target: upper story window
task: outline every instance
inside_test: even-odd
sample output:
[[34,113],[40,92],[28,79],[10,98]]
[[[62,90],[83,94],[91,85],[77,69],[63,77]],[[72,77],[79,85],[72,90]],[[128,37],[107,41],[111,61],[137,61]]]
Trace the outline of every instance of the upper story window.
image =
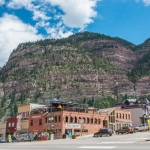
[[67,123],[68,121],[68,117],[67,115],[65,120],[66,120]]
[[42,125],[42,119],[39,119],[39,125]]
[[59,115],[58,120],[58,122],[61,122],[61,117]]
[[87,119],[87,124],[91,123],[90,122],[90,119],[88,117]]
[[77,117],[75,117],[75,123],[77,123]]
[[118,113],[116,113],[116,118],[118,118]]
[[55,124],[57,121],[57,116],[55,116]]
[[73,123],[73,117],[70,117],[70,123]]
[[9,121],[8,126],[9,127],[11,127],[11,123]]
[[12,127],[14,127],[14,122],[12,122]]
[[30,121],[30,126],[33,126],[33,120]]
[[119,117],[121,120],[121,113],[119,113]]
[[130,121],[130,114],[128,114],[128,118]]
[[97,119],[95,117],[95,124],[97,124]]

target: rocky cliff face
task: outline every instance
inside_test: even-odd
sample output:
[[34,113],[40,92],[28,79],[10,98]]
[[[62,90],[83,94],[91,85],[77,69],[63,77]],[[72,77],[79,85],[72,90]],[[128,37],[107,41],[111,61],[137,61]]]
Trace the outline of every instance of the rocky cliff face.
[[133,50],[137,47],[132,44],[132,49],[115,39],[110,37],[103,37],[93,34],[87,34],[83,34],[75,35],[66,39],[58,40],[49,40],[41,41],[33,43],[28,43],[20,44],[16,49],[11,55],[6,65],[2,68],[1,72],[0,95],[1,98],[4,94],[8,96],[14,91],[16,92],[16,96],[19,98],[22,92],[26,95],[26,98],[32,99],[36,98],[36,99],[44,101],[51,98],[58,98],[66,100],[71,100],[95,97],[101,97],[105,95],[115,95],[116,87],[118,90],[118,94],[125,95],[134,96],[136,91],[136,96],[150,95],[150,76],[145,76],[139,79],[136,83],[132,83],[128,78],[127,73],[134,69],[138,62],[145,55],[150,52],[150,45],[148,44],[138,47],[138,50]]

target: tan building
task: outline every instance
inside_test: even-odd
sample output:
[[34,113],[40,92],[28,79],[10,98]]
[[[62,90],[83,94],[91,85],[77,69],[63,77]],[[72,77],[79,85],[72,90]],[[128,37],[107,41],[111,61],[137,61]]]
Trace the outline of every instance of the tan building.
[[30,103],[28,104],[23,104],[18,106],[18,116],[20,116],[21,117],[20,128],[17,132],[20,134],[21,133],[28,133],[29,123],[29,118],[33,109],[38,109],[43,108],[46,106],[44,105]]
[[128,110],[121,109],[117,107],[113,107],[113,108],[100,109],[99,111],[100,113],[104,113],[108,114],[109,119],[108,120],[108,127],[112,128],[114,131],[121,128],[121,127],[126,126],[132,126],[132,119],[131,112],[132,111]]
[[0,123],[0,137],[5,137],[6,133],[6,123]]

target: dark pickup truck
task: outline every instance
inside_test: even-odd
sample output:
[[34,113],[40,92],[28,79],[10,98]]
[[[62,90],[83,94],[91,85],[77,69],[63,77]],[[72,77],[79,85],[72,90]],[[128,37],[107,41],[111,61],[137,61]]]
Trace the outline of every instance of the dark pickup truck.
[[98,132],[94,133],[94,137],[98,137],[107,136],[112,136],[113,132],[112,133],[112,129],[108,128],[103,128],[105,129],[100,129]]

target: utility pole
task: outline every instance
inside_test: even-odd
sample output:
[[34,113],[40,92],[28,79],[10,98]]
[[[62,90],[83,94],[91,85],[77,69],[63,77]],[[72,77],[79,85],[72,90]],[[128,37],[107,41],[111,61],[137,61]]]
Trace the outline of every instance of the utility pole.
[[52,129],[53,121],[52,123],[53,119],[53,115],[52,106],[53,100],[50,100],[50,119],[49,117],[50,122],[50,126],[49,139],[52,140],[53,140],[53,136]]

